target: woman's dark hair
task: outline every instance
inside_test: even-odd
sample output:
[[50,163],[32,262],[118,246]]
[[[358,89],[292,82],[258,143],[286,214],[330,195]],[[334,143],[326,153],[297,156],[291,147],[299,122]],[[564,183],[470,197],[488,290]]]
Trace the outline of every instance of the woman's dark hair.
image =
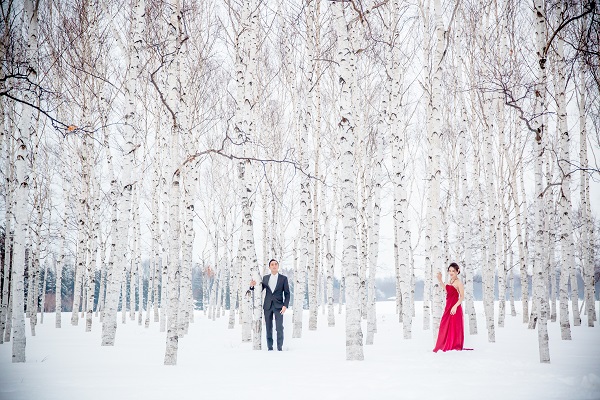
[[278,261],[275,259],[271,259],[268,264],[269,267],[271,263],[271,262],[275,261],[278,265]]
[[450,268],[454,268],[457,272],[457,275],[460,274],[460,268],[457,263],[454,262],[449,265],[447,270],[449,271]]

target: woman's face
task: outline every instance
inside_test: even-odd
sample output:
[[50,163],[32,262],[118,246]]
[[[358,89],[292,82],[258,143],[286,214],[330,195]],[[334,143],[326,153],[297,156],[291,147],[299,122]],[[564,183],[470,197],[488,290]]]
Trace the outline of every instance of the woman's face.
[[453,267],[449,267],[448,272],[450,276],[451,279],[455,279],[457,275],[457,272],[455,268]]

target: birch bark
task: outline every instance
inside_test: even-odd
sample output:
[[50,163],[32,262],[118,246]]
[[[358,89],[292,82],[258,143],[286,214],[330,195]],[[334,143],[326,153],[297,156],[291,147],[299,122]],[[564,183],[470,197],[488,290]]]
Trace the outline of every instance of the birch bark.
[[[593,243],[593,227],[591,218],[589,196],[589,178],[587,170],[588,168],[588,152],[586,118],[586,94],[584,89],[579,90],[578,103],[580,139],[580,145],[579,160],[581,169],[580,174],[580,187],[581,209],[583,224],[581,239],[582,247],[582,274],[584,277],[584,286],[585,300],[587,304],[588,326],[593,327],[595,312],[594,280]],[[574,326],[580,326],[581,320],[578,303],[578,294],[576,274],[576,270],[573,266],[570,273],[571,291],[571,301],[573,313]],[[584,66],[580,65],[580,85],[584,87]]]
[[339,142],[341,152],[340,159],[340,175],[342,196],[343,234],[343,261],[345,272],[345,282],[348,289],[346,293],[346,360],[363,360],[363,336],[360,323],[361,319],[359,292],[358,261],[355,230],[357,213],[356,208],[355,179],[354,174],[351,173],[354,160],[355,129],[356,125],[355,117],[352,112],[352,104],[353,84],[355,80],[356,57],[352,48],[346,17],[343,12],[348,9],[342,3],[332,2],[331,7],[334,20],[334,24],[338,39],[338,44],[336,57],[340,87]]
[[108,283],[106,299],[106,309],[102,332],[102,346],[114,346],[117,325],[117,310],[119,298],[119,289],[123,280],[123,272],[125,264],[125,248],[128,242],[129,223],[131,218],[131,195],[133,183],[132,170],[134,162],[135,152],[138,147],[135,143],[136,104],[135,99],[135,80],[140,76],[141,66],[142,39],[144,31],[144,18],[145,4],[143,0],[137,0],[134,4],[132,21],[134,34],[131,49],[131,59],[126,86],[126,103],[125,124],[123,131],[125,145],[123,149],[123,169],[118,200],[120,213],[117,224],[117,232],[113,238],[116,242],[114,258],[115,264]]
[[[12,263],[12,254],[10,250],[13,246],[14,232],[14,202],[13,200],[15,188],[15,164],[14,160],[15,152],[14,141],[11,136],[3,132],[3,136],[6,136],[6,164],[9,168],[6,172],[6,187],[7,191],[6,196],[4,250],[5,248],[4,261],[2,268],[2,300],[0,306],[0,345],[4,342],[5,333],[10,337],[10,329],[7,330],[9,297],[13,295],[10,289],[11,285]],[[5,128],[0,125],[0,129]]]
[[[31,140],[35,135],[36,125],[33,114],[33,108],[24,105],[22,112],[20,123],[17,130],[16,145],[15,176],[16,180],[15,199],[15,230],[13,247],[12,306],[12,336],[13,340],[12,355],[12,362],[26,362],[26,346],[24,312],[24,286],[23,282],[26,244],[26,238],[28,234],[28,220],[29,169],[28,160],[31,149]],[[34,59],[37,55],[38,41],[38,9],[39,3],[33,0],[25,0],[24,5],[24,14],[26,41],[26,61],[30,67],[28,79],[35,84],[37,80],[37,63]],[[31,92],[25,91],[23,97],[25,101],[34,104],[36,100]]]
[[[440,194],[441,172],[441,150],[442,126],[441,121],[442,91],[442,63],[444,42],[440,0],[434,0],[435,32],[436,37],[433,64],[433,69],[431,91],[431,132],[428,155],[430,164],[429,187],[430,208],[428,214],[431,262],[432,268],[439,269],[441,259],[440,255],[441,247],[440,225],[441,211]],[[443,305],[442,291],[435,280],[432,289],[434,299],[432,313],[432,329],[434,340],[437,336]]]
[[[534,306],[536,310],[540,363],[550,363],[550,357],[548,343],[547,318],[547,282],[545,278],[545,266],[543,262],[543,244],[545,232],[544,225],[543,167],[544,155],[544,139],[546,132],[543,116],[534,119],[536,131],[534,157],[535,167],[535,243],[534,270],[535,281],[534,286]],[[541,0],[534,0],[535,37],[538,62],[537,74],[536,103],[536,115],[543,115],[546,111],[546,84],[547,80],[545,67],[546,61],[544,50],[546,39],[546,20],[545,3]]]

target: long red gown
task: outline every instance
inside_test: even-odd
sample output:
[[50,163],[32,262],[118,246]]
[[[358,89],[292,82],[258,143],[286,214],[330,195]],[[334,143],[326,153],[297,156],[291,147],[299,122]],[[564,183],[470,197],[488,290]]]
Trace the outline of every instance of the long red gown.
[[458,306],[455,315],[450,314],[451,308],[457,303],[459,296],[458,289],[451,285],[446,285],[446,304],[444,312],[441,319],[437,341],[436,345],[433,351],[436,352],[439,350],[445,351],[452,350],[468,350],[463,348],[464,340],[464,333],[463,314],[461,305]]

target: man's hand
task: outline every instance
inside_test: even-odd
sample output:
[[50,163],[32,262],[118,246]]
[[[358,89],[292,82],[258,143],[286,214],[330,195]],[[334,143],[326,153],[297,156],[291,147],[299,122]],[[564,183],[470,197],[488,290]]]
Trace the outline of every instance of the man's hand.
[[253,287],[256,285],[256,281],[254,280],[253,279],[250,283],[250,286]]
[[280,314],[281,314],[283,315],[287,309],[285,306],[283,306],[280,312]]

